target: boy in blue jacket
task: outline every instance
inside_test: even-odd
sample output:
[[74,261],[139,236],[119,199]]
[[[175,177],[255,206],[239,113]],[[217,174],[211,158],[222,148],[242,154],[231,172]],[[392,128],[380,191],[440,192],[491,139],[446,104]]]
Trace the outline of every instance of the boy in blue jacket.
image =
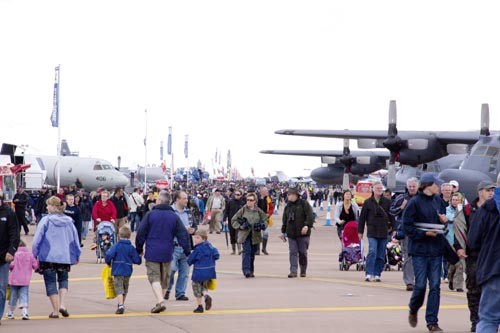
[[142,260],[136,250],[132,245],[130,241],[131,231],[127,226],[123,226],[119,230],[120,241],[111,247],[106,253],[105,262],[111,266],[111,270],[114,282],[114,287],[118,303],[118,307],[115,314],[123,314],[125,310],[124,308],[124,304],[128,291],[129,283],[133,270],[133,264],[141,265]]
[[[202,297],[204,296],[203,292],[208,290],[208,282],[212,279],[216,279],[215,261],[219,259],[219,251],[207,241],[207,230],[197,230],[194,235],[194,248],[188,259],[188,264],[193,265],[192,282],[193,293],[196,298],[198,306],[193,312],[196,313],[203,313],[204,311],[202,304]],[[205,296],[205,308],[208,312],[212,305],[212,299],[207,293]]]

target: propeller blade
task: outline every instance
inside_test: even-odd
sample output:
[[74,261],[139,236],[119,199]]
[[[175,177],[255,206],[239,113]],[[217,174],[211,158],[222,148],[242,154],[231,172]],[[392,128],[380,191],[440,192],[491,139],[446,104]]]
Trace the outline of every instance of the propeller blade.
[[344,139],[344,143],[343,154],[345,156],[349,156],[350,154],[349,143],[349,139],[345,138],[347,139]]
[[395,189],[396,185],[396,174],[395,165],[396,164],[393,163],[389,164],[387,178],[387,188],[391,189]]
[[489,126],[489,106],[487,103],[483,103],[481,109],[481,124],[480,135],[488,136],[490,135]]
[[397,125],[397,110],[396,103],[395,99],[390,101],[389,114],[389,123],[388,136],[394,136],[398,135],[396,123]]
[[344,173],[343,178],[342,188],[344,189],[348,189],[350,188],[349,183],[349,175],[348,173]]
[[409,149],[418,150],[424,150],[428,148],[428,139],[410,139],[406,142],[408,142],[408,147]]

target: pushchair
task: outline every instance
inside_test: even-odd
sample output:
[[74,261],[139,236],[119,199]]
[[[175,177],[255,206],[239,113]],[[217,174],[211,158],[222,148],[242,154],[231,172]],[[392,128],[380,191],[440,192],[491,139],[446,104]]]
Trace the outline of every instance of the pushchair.
[[393,267],[397,267],[398,271],[402,270],[403,260],[403,258],[400,245],[389,242],[387,245],[386,250],[385,263],[385,267],[384,267],[386,271],[390,271],[392,266]]
[[101,222],[97,226],[97,234],[95,239],[97,263],[105,263],[105,258],[106,252],[115,244],[116,240],[115,228],[114,224],[110,222],[105,221]]
[[363,255],[363,249],[362,242],[359,238],[357,231],[358,225],[356,221],[351,221],[346,223],[343,229],[342,234],[341,240],[342,244],[342,250],[339,256],[339,269],[342,271],[348,271],[351,265],[356,264],[356,271],[363,271],[365,268],[365,259]]

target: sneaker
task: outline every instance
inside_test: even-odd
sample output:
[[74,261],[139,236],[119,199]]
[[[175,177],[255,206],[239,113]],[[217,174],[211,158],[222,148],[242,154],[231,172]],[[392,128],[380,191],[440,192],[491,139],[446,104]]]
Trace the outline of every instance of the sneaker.
[[205,308],[207,311],[211,309],[212,305],[212,299],[209,295],[205,295]]
[[24,313],[22,316],[22,320],[30,320],[29,315],[28,313]]
[[198,305],[198,307],[192,312],[197,313],[203,313],[204,311],[202,305]]
[[460,288],[458,288],[457,287],[456,292],[464,292],[464,289]]
[[367,274],[365,277],[365,281],[364,279],[365,282],[369,282],[373,281],[373,279],[371,275]]
[[409,312],[408,321],[411,327],[416,327],[418,322],[418,317],[417,312],[414,313],[413,314],[411,310]]
[[170,291],[167,290],[164,296],[164,299],[167,300],[169,299]]
[[6,318],[11,319],[15,319],[14,313],[11,311],[9,311],[6,316]]
[[252,277],[252,273],[244,273],[244,275],[247,279],[248,278]]
[[297,273],[296,272],[292,272],[288,274],[288,278],[296,278],[297,277]]
[[160,313],[166,310],[165,304],[164,306],[162,303],[158,303],[151,309],[151,313]]
[[413,284],[407,284],[406,287],[406,291],[413,291],[414,287]]
[[375,282],[381,282],[381,280],[380,276],[375,276],[374,279]]
[[266,249],[262,249],[262,253],[265,255],[269,255],[269,254]]
[[306,273],[305,272],[301,272],[300,275],[300,277],[306,277]]
[[436,324],[431,324],[427,326],[429,332],[442,332],[443,330]]
[[116,314],[124,314],[124,306],[122,305],[118,305],[118,307],[115,313]]
[[59,311],[62,315],[64,317],[69,317],[70,314],[69,313],[66,308],[60,308]]
[[188,301],[189,299],[187,296],[183,295],[178,297],[177,296],[176,301]]

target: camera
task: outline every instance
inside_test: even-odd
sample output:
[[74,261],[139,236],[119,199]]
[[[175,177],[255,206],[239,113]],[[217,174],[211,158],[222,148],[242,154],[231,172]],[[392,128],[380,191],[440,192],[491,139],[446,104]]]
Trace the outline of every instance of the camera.
[[256,223],[255,223],[253,227],[254,227],[254,231],[259,232],[266,229],[266,226],[264,222],[260,221]]
[[242,218],[238,218],[237,220],[240,225],[240,228],[243,230],[248,230],[250,229],[250,225],[246,217],[240,217]]

